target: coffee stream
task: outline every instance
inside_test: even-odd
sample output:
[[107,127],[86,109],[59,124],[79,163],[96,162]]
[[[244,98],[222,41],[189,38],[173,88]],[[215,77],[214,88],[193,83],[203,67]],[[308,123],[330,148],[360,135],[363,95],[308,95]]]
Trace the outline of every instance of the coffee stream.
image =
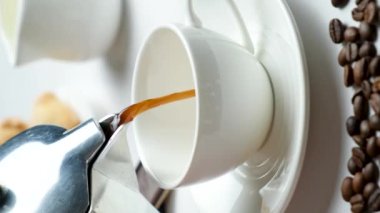
[[194,90],[189,90],[172,94],[157,98],[145,100],[138,103],[132,105],[127,108],[120,113],[120,121],[119,125],[121,125],[130,122],[136,117],[140,114],[148,110],[167,104],[178,101],[195,97],[195,90],[193,89]]

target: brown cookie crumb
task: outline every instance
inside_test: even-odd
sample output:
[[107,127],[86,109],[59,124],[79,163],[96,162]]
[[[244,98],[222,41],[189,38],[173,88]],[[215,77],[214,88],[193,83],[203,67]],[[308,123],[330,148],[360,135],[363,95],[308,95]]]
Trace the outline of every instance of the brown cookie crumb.
[[9,118],[1,122],[0,123],[0,145],[4,143],[16,135],[25,130],[28,128],[28,125],[24,122],[19,119],[15,118]]
[[69,129],[79,124],[80,123],[80,119],[71,107],[57,98],[53,93],[48,92],[43,94],[37,99],[35,104],[33,108],[31,124],[33,125],[48,124],[56,125],[64,128]]

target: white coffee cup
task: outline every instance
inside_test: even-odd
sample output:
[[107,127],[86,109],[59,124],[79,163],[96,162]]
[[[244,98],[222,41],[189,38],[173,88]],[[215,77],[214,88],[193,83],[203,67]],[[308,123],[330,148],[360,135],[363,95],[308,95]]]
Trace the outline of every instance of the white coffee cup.
[[101,55],[106,52],[111,45],[118,31],[121,13],[121,0],[95,0],[87,1],[65,0],[51,0],[47,1],[37,0],[2,0],[0,3],[0,13],[1,35],[5,44],[7,54],[11,63],[15,65],[23,64],[29,62],[42,58],[51,58],[65,60],[82,60],[92,58]]
[[148,37],[138,55],[132,85],[132,98],[133,102],[194,88],[196,92],[196,97],[150,110],[136,118],[133,126],[138,152],[144,166],[163,188],[173,188],[198,182],[218,176],[238,166],[249,158],[253,152],[261,147],[270,129],[273,113],[273,96],[270,80],[265,70],[252,53],[242,46],[214,32],[199,27],[200,25],[192,11],[191,1],[189,1],[189,10],[193,26],[169,25],[159,27]]

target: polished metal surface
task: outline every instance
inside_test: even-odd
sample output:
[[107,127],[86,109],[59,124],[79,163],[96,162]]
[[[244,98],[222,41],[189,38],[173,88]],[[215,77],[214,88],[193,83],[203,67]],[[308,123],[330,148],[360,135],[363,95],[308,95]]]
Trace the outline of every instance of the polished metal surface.
[[52,212],[56,213],[65,212],[84,212],[88,211],[90,204],[90,194],[89,190],[88,171],[89,165],[95,154],[105,142],[105,137],[101,128],[98,123],[92,120],[88,121],[69,131],[59,127],[53,126],[38,126],[27,130],[9,141],[0,147],[0,183],[6,190],[5,202],[0,208],[0,212],[41,212],[48,213]]
[[126,135],[127,133],[127,128],[122,126],[117,129],[107,143],[93,165],[91,175],[91,204],[90,213],[105,213],[109,212],[116,213],[132,212],[145,213],[153,213],[158,212],[145,198],[139,191],[137,179],[134,167],[132,161]]

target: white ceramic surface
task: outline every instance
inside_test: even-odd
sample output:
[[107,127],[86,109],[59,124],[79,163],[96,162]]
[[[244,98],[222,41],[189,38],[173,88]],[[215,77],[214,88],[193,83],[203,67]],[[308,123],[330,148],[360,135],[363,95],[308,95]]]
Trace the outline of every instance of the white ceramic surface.
[[96,57],[105,53],[111,45],[118,31],[121,15],[121,0],[109,0],[105,1],[99,0],[86,1],[64,0],[45,1],[37,0],[2,0],[0,3],[0,11],[1,35],[6,47],[8,57],[10,62],[17,65],[43,58],[53,58],[65,60],[82,60]]
[[[262,63],[268,72],[273,84],[275,100],[275,114],[273,126],[270,135],[263,148],[253,154],[252,158],[233,172],[214,180],[184,189],[183,193],[190,192],[200,212],[283,212],[290,201],[301,170],[305,150],[308,127],[309,100],[308,95],[308,78],[302,45],[296,26],[286,4],[282,1],[247,1],[236,1],[255,48],[255,55]],[[230,29],[236,27],[236,20],[231,19],[226,23],[226,19],[216,23],[215,17],[221,17],[218,11],[224,14],[228,9],[224,6],[216,6],[216,1],[198,4],[198,13],[205,27],[224,34],[237,41],[245,37]],[[177,195],[182,192],[178,190]]]
[[196,98],[179,102],[148,111],[137,118],[134,122],[134,129],[139,155],[144,166],[158,181],[163,188],[173,188],[206,180],[221,175],[246,161],[253,152],[261,147],[270,129],[273,112],[273,98],[271,84],[266,72],[252,54],[243,47],[216,33],[200,28],[175,25],[167,25],[156,30],[149,36],[137,58],[137,62],[132,87],[132,98],[133,102],[194,88],[196,92]]

